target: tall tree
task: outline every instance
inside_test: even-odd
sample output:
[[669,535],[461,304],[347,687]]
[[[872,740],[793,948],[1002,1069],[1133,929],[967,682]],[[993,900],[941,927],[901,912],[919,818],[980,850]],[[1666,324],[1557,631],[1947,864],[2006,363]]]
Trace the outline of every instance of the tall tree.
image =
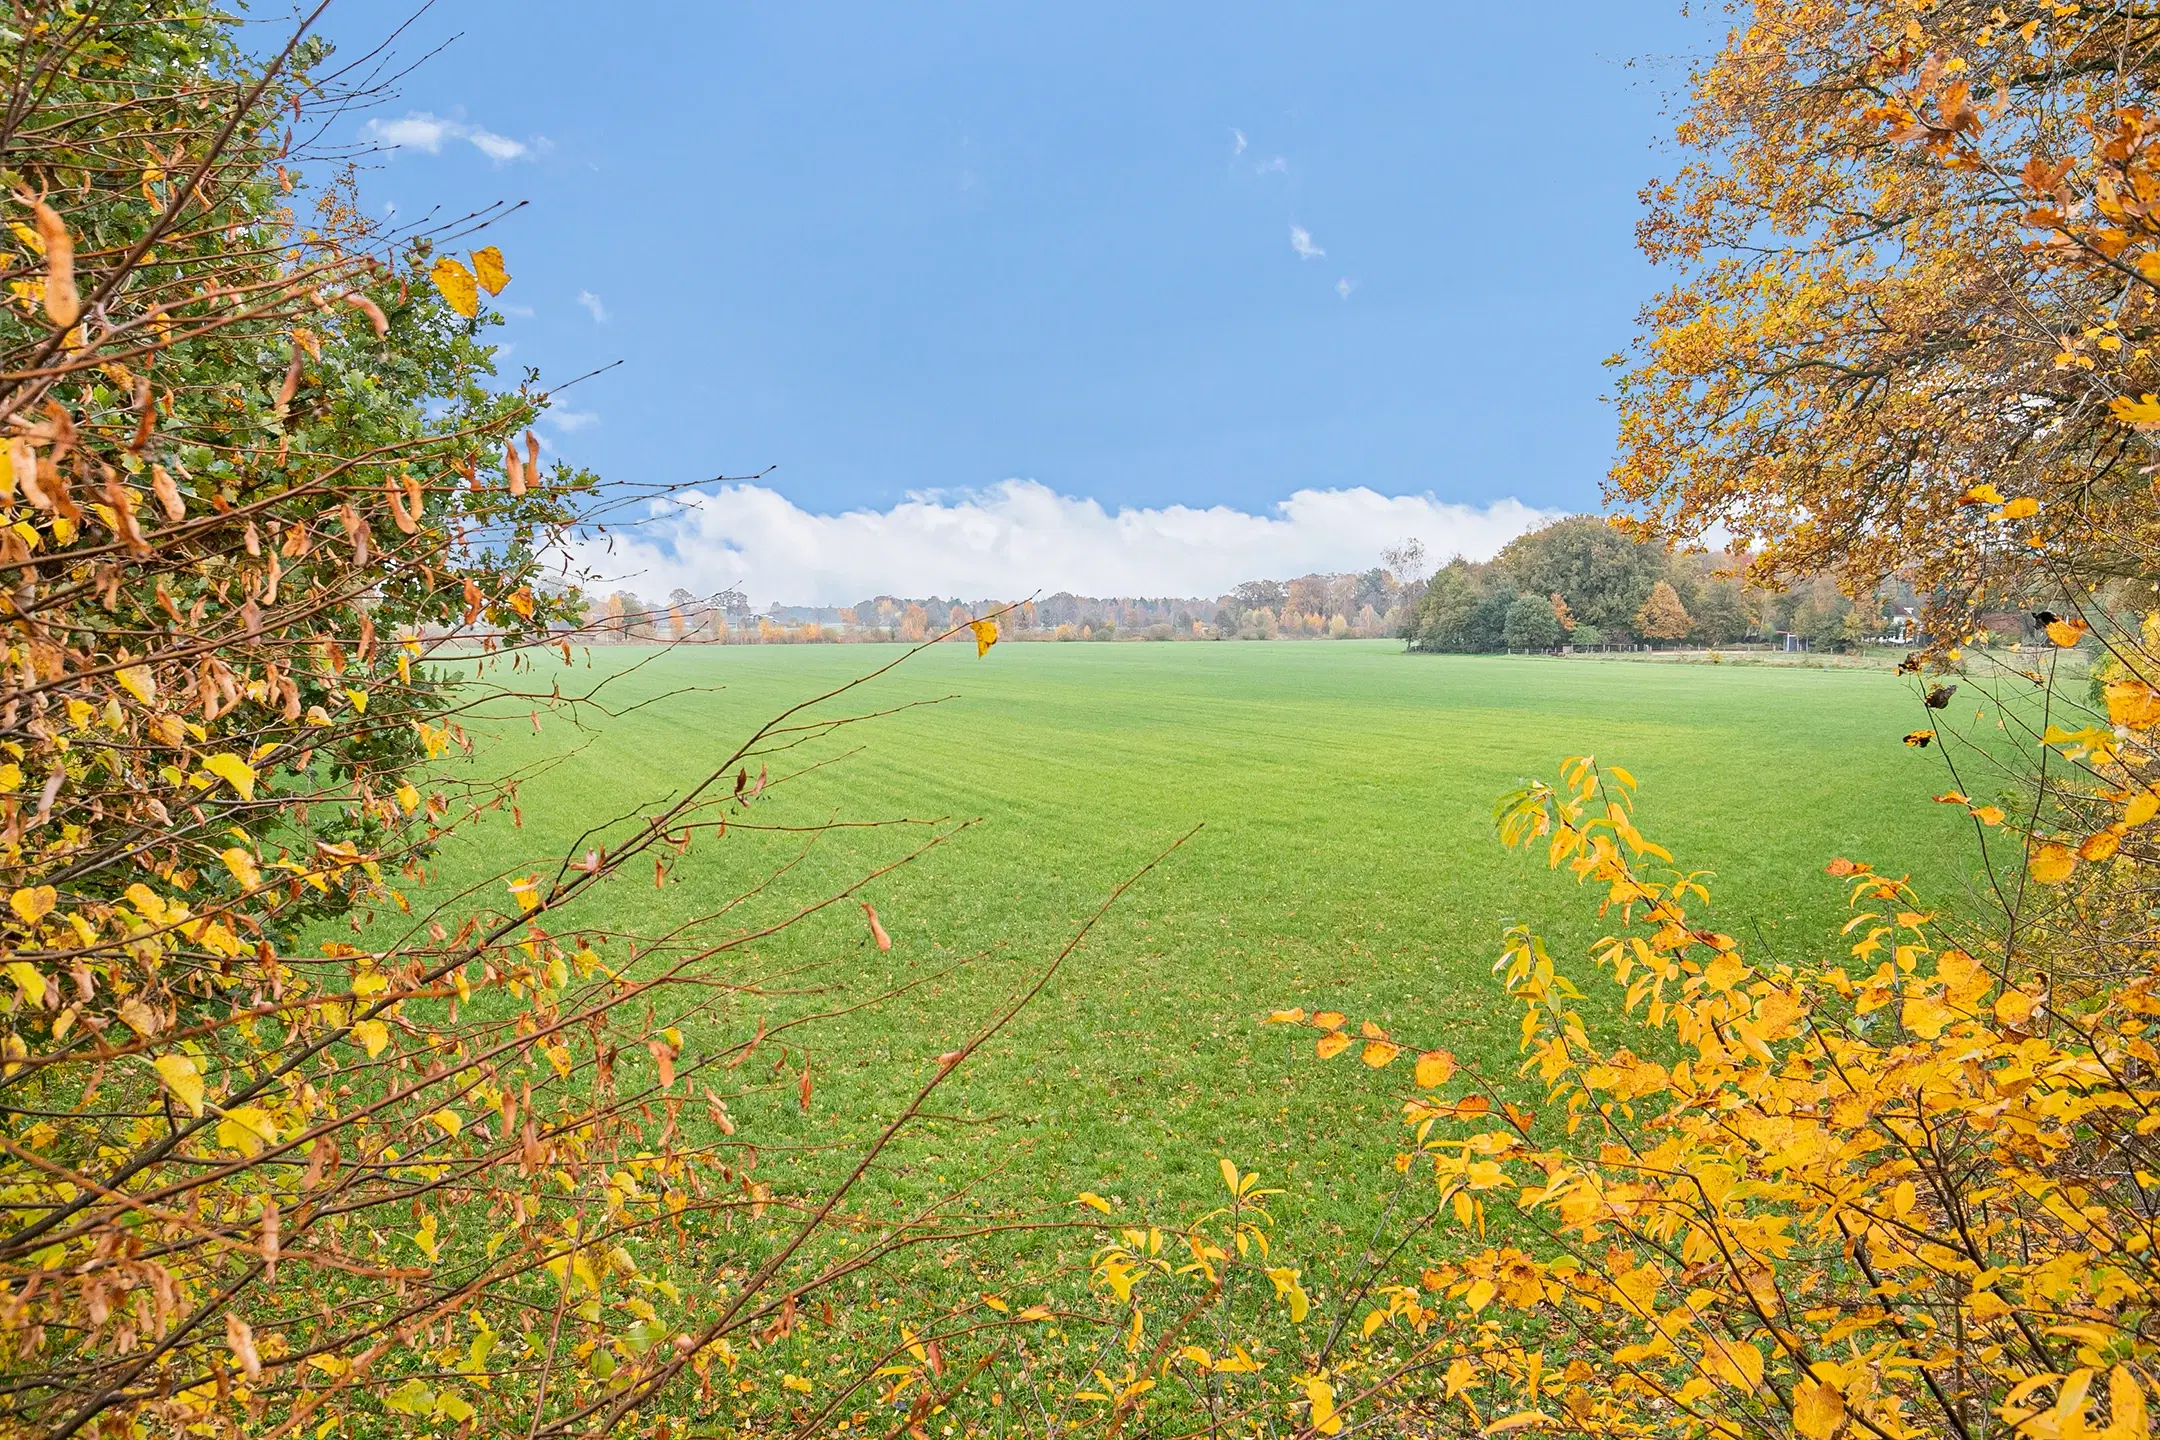
[[2150,578],[2155,553],[2143,470],[2151,458],[2140,430],[2160,427],[2157,347],[2160,224],[2149,209],[2160,69],[2160,17],[2133,5],[2009,5],[1963,0],[1923,5],[1765,0],[1740,12],[1727,43],[1701,67],[1679,134],[1687,158],[1673,179],[1650,186],[1640,245],[1680,278],[1642,314],[1642,334],[1619,378],[1620,453],[1608,486],[1648,533],[1693,540],[1718,529],[1760,543],[1757,578],[1790,580],[1835,570],[1855,592],[1905,572],[1928,594],[1950,639],[1991,596],[2056,582],[2069,568]]
[[1565,633],[1549,599],[1524,590],[1509,603],[1503,627],[1503,639],[1508,649],[1540,652],[1552,650],[1562,642]]
[[1576,619],[1597,625],[1609,632],[1626,630],[1665,567],[1664,547],[1635,539],[1597,517],[1570,517],[1517,538],[1501,551],[1495,562],[1515,588],[1563,596]]

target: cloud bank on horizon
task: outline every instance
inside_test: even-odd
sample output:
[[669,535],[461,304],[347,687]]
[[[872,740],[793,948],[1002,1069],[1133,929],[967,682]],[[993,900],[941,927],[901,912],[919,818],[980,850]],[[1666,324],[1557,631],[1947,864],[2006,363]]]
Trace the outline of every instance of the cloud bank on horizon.
[[1222,506],[1106,509],[1094,499],[1064,495],[1033,480],[1007,480],[979,492],[918,492],[889,509],[813,514],[772,489],[747,483],[685,493],[660,504],[645,522],[575,546],[572,555],[599,576],[602,589],[623,588],[654,599],[679,588],[701,596],[739,586],[754,604],[847,604],[881,594],[1002,598],[1067,591],[1090,595],[1215,596],[1249,579],[1364,570],[1379,564],[1380,551],[1407,538],[1421,539],[1433,561],[1487,558],[1514,537],[1558,516],[1507,498],[1479,507],[1441,501],[1430,495],[1386,496],[1365,487],[1300,490],[1262,515]]

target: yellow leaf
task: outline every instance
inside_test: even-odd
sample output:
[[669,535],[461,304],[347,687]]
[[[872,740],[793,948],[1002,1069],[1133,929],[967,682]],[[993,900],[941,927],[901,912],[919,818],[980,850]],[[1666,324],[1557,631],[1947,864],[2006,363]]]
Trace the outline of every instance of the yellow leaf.
[[2149,728],[2160,721],[2160,693],[2144,682],[2135,678],[2107,683],[2103,689],[2110,723],[2137,729]]
[[1487,1426],[1483,1433],[1488,1436],[1505,1433],[1520,1429],[1551,1424],[1551,1418],[1540,1412],[1529,1411],[1516,1413]]
[[1323,1011],[1314,1013],[1311,1022],[1313,1026],[1325,1030],[1340,1029],[1345,1023],[1346,1017],[1339,1012]]
[[1713,1376],[1744,1392],[1752,1392],[1760,1385],[1763,1376],[1764,1362],[1760,1351],[1749,1341],[1726,1339],[1712,1334],[1706,1336],[1705,1367]]
[[462,1129],[462,1120],[453,1110],[443,1109],[430,1116],[431,1121],[449,1136],[456,1137]]
[[1307,1016],[1301,1008],[1291,1010],[1277,1010],[1270,1013],[1264,1023],[1271,1024],[1302,1024]]
[[364,1020],[355,1023],[351,1028],[351,1036],[361,1044],[370,1059],[378,1056],[388,1043],[389,1033],[387,1024],[379,1020]]
[[998,640],[998,627],[994,619],[971,621],[970,627],[976,641],[979,659]]
[[2119,845],[2119,836],[2114,830],[2104,830],[2087,837],[2078,847],[2077,852],[2080,859],[2089,862],[2099,862],[2107,859],[2115,853]]
[[2123,824],[2131,826],[2141,825],[2160,813],[2160,796],[2149,790],[2143,790],[2132,796],[2123,811]]
[[255,1106],[241,1106],[225,1112],[216,1129],[218,1143],[245,1155],[252,1156],[266,1144],[275,1144],[279,1136],[275,1120],[267,1111]]
[[10,897],[10,907],[14,914],[26,924],[34,925],[53,910],[57,902],[56,888],[48,884],[17,889]]
[[225,781],[245,800],[252,800],[257,772],[239,756],[229,752],[220,752],[203,760],[203,769]]
[[1219,1163],[1220,1172],[1228,1189],[1233,1196],[1237,1196],[1239,1189],[1239,1173],[1235,1164],[1229,1158],[1220,1158]]
[[1094,1192],[1081,1192],[1076,1202],[1107,1215],[1111,1213],[1111,1207],[1108,1201]]
[[2109,402],[2110,414],[2120,423],[2139,427],[2160,423],[2160,398],[2149,393],[2137,401],[2126,397],[2116,397]]
[[2050,885],[2059,884],[2067,880],[2076,869],[2076,857],[2067,845],[2051,841],[2040,844],[2033,849],[2029,861],[2029,869],[2033,879],[2038,883]]
[[511,278],[504,269],[504,261],[500,248],[493,246],[488,246],[471,252],[472,269],[479,285],[491,295],[499,295]]
[[1993,1011],[1996,1018],[2005,1025],[2022,1026],[2037,1010],[2039,1003],[2037,998],[2021,990],[2006,990],[1995,1001]]
[[1956,1018],[1952,1011],[1933,997],[1918,993],[1907,995],[1901,1010],[1901,1022],[1905,1028],[1921,1038],[1931,1040],[1937,1038],[1945,1027]]
[[1474,1313],[1479,1312],[1497,1295],[1497,1285],[1491,1279],[1482,1277],[1474,1280],[1465,1296],[1465,1302]]
[[469,319],[478,314],[478,294],[475,278],[462,263],[449,256],[443,256],[436,261],[430,271],[430,278],[451,308],[457,313]]
[[43,1005],[47,984],[41,973],[25,961],[11,961],[6,966],[6,972],[26,1001],[33,1005]]
[[165,1085],[188,1109],[193,1117],[200,1118],[203,1112],[204,1082],[192,1059],[179,1053],[155,1057],[151,1063]]
[[416,788],[409,783],[404,783],[399,785],[394,793],[402,809],[408,814],[415,812],[420,804],[421,798]]
[[2119,1363],[2110,1370],[2109,1381],[2111,1423],[2103,1433],[2107,1440],[2146,1440],[2150,1433],[2149,1417],[2143,1393],[2132,1369]]
[[1993,484],[1983,483],[1969,488],[1964,494],[1962,503],[2000,505],[2003,497]]
[[1334,1404],[1334,1388],[1325,1380],[1315,1377],[1306,1382],[1305,1389],[1311,1412],[1311,1426],[1318,1434],[1335,1435],[1343,1429],[1344,1422],[1337,1413]]
[[509,882],[509,888],[520,904],[523,911],[528,913],[540,907],[541,899],[537,877],[528,876]]
[[253,857],[247,850],[236,846],[222,851],[221,858],[235,880],[244,888],[252,890],[261,885],[261,876]]
[[1316,1044],[1316,1054],[1323,1060],[1333,1058],[1348,1049],[1351,1043],[1351,1037],[1340,1031],[1332,1031],[1319,1039]]
[[1401,1051],[1401,1047],[1390,1042],[1381,1040],[1375,1040],[1366,1042],[1361,1053],[1361,1060],[1367,1067],[1375,1069],[1385,1068]]
[[1308,1314],[1310,1306],[1309,1296],[1300,1283],[1298,1269],[1279,1267],[1267,1269],[1266,1273],[1275,1287],[1278,1296],[1287,1302],[1293,1323],[1302,1323]]
[[2006,502],[2001,509],[2002,518],[2011,519],[2020,519],[2027,518],[2037,513],[2039,506],[2038,501],[2031,497],[2017,497]]
[[119,668],[115,673],[116,680],[138,701],[145,704],[151,703],[155,698],[158,689],[153,675],[148,667],[141,665],[130,665]]

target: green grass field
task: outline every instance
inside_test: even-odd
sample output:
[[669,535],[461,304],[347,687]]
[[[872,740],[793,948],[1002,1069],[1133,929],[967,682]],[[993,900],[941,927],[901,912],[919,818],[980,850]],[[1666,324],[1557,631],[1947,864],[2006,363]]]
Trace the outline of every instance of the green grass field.
[[[1383,1183],[1406,1066],[1377,1078],[1348,1059],[1320,1065],[1306,1033],[1259,1023],[1277,1005],[1340,1009],[1503,1074],[1513,1066],[1517,1011],[1489,973],[1503,927],[1533,919],[1572,963],[1600,932],[1591,895],[1495,842],[1494,797],[1577,752],[1625,763],[1642,781],[1641,825],[1689,866],[1717,871],[1715,925],[1779,952],[1834,945],[1843,897],[1822,864],[1843,853],[1916,874],[1929,895],[1954,903],[1969,863],[1962,813],[1929,802],[1945,784],[1934,758],[1898,743],[1922,713],[1908,686],[1886,673],[1405,655],[1392,642],[1062,645],[939,646],[838,708],[859,711],[953,697],[845,730],[771,763],[777,776],[815,759],[834,762],[778,787],[744,818],[767,825],[812,825],[831,817],[980,818],[980,823],[869,890],[896,943],[879,953],[856,906],[838,906],[728,962],[728,976],[766,988],[732,1000],[731,1034],[959,967],[881,1006],[818,1025],[810,1035],[816,1096],[808,1117],[763,1056],[732,1076],[752,1090],[734,1106],[774,1176],[807,1181],[868,1136],[978,1022],[1025,985],[1118,881],[1196,823],[1205,827],[1120,904],[1042,997],[939,1095],[930,1121],[874,1179],[873,1208],[976,1180],[998,1206],[1065,1200],[1087,1188],[1174,1216],[1213,1201],[1220,1155],[1290,1188],[1279,1208],[1286,1233],[1351,1225]],[[523,828],[493,822],[450,843],[438,884],[474,884],[557,855],[585,826],[659,802],[726,756],[741,735],[775,711],[894,657],[890,647],[597,649],[564,679],[564,691],[625,669],[602,693],[620,718],[533,734],[522,707],[479,752],[489,771],[546,764],[521,789]],[[799,847],[801,838],[736,828],[717,844],[706,832],[662,889],[634,875],[572,919],[650,934],[703,916]],[[919,833],[855,829],[825,838],[780,887],[791,902],[834,887],[916,843]],[[704,929],[715,936],[780,908],[770,897]]]

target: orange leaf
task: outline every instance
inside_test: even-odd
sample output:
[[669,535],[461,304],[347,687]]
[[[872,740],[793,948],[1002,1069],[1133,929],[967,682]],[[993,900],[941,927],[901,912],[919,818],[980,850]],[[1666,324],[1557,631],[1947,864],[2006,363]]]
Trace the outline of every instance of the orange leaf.
[[2067,845],[2050,841],[2036,846],[2031,853],[2028,864],[2032,878],[2038,883],[2051,885],[2065,882],[2075,870],[2076,857]]
[[2116,853],[2120,838],[2118,833],[2112,830],[2103,830],[2088,837],[2078,846],[2077,853],[2079,858],[2088,862],[2099,862],[2107,859]]
[[1338,1030],[1323,1036],[1316,1042],[1316,1053],[1320,1059],[1331,1059],[1347,1050],[1351,1043],[1350,1037]]
[[1377,1069],[1386,1067],[1401,1051],[1402,1047],[1383,1040],[1371,1040],[1366,1043],[1361,1053],[1362,1062],[1370,1068]]
[[2089,628],[2083,619],[2072,617],[2053,621],[2046,626],[2046,632],[2050,640],[2059,647],[2069,648],[2077,645]]
[[1444,1050],[1436,1050],[1423,1053],[1418,1057],[1414,1077],[1417,1085],[1424,1088],[1433,1088],[1443,1084],[1451,1078],[1456,1068],[1456,1062],[1452,1054]]
[[871,935],[879,950],[888,952],[892,947],[892,940],[882,925],[876,912],[870,904],[863,902],[862,907],[866,915]]
[[1315,1013],[1310,1021],[1314,1027],[1326,1030],[1338,1030],[1346,1023],[1346,1017],[1339,1012],[1324,1011]]

